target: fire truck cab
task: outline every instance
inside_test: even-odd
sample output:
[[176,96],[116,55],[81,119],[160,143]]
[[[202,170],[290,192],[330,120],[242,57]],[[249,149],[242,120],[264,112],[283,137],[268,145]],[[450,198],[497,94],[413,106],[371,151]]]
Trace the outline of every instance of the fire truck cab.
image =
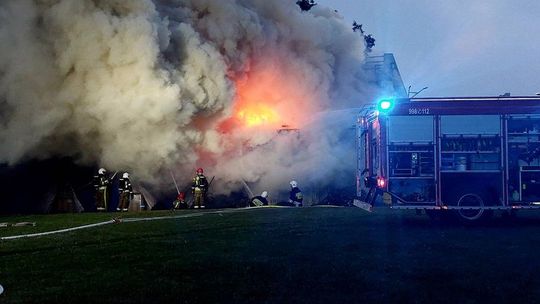
[[429,214],[442,210],[453,210],[463,219],[473,221],[492,214],[497,210],[509,213],[519,209],[531,209],[540,208],[540,97],[500,97],[459,98],[384,98],[364,109],[357,122],[357,194],[359,198],[355,203],[372,208],[379,197],[394,209],[412,209],[423,210]]

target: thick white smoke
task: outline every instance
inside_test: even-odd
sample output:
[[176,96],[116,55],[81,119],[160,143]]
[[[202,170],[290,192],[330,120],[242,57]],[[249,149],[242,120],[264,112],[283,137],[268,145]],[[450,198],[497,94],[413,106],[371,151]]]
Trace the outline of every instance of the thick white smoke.
[[[103,166],[115,170],[131,170],[134,177],[157,184],[169,182],[163,172],[171,168],[182,181],[186,181],[196,167],[204,166],[209,175],[216,175],[217,189],[225,193],[238,187],[243,178],[258,190],[286,187],[289,177],[312,183],[334,178],[334,172],[354,166],[352,154],[344,158],[338,135],[354,122],[319,113],[349,106],[358,107],[364,96],[362,71],[363,41],[332,10],[317,6],[311,12],[303,12],[290,0],[129,0],[5,0],[0,3],[0,115],[2,127],[0,131],[0,163],[16,164],[31,159],[44,159],[56,156],[71,156],[82,164]],[[263,124],[252,123],[243,108],[269,111],[271,119],[262,115]],[[276,130],[282,123],[301,129],[300,134],[277,135]]]

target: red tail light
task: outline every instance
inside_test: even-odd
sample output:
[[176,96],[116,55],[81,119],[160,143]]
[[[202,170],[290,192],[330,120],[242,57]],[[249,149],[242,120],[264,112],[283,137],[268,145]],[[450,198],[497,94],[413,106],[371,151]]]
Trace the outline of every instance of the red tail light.
[[386,185],[386,180],[384,178],[380,177],[378,177],[377,180],[377,186],[380,188],[384,188]]

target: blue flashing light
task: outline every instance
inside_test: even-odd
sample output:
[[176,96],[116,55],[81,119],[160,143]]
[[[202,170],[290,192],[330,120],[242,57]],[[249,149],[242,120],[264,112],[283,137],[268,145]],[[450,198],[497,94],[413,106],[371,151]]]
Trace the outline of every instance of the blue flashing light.
[[381,110],[386,110],[390,109],[390,108],[392,104],[391,102],[387,100],[383,100],[382,102],[381,100],[380,106]]
[[377,109],[380,113],[384,113],[388,112],[394,107],[394,103],[395,103],[394,99],[388,98],[383,98],[385,99],[380,99],[377,104]]

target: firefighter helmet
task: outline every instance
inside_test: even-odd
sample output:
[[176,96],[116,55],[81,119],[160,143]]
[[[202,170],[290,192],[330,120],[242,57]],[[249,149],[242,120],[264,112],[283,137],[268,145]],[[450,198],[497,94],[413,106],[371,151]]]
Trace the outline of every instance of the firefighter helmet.
[[196,171],[197,174],[203,174],[204,173],[203,168],[198,168]]
[[292,188],[296,188],[298,185],[298,183],[294,180],[293,179],[290,183],[290,185]]
[[261,195],[261,197],[266,198],[268,197],[268,192],[267,191],[263,191]]
[[106,169],[102,168],[101,167],[98,171],[98,174],[102,175],[106,173]]
[[125,172],[124,174],[123,172],[123,178],[127,179],[128,177],[129,179],[129,173]]

